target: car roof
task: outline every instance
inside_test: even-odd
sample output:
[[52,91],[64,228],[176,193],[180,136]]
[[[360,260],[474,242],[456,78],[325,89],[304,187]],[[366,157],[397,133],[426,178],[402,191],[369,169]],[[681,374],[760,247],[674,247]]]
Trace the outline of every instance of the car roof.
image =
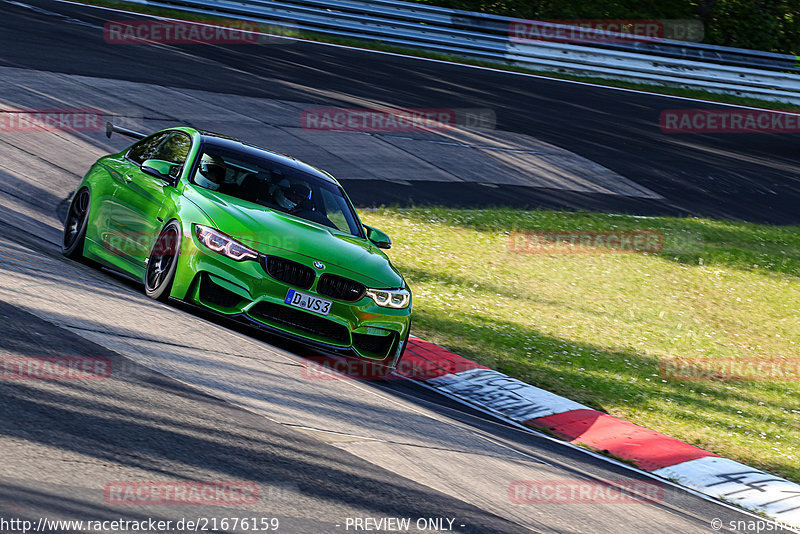
[[293,168],[319,178],[325,181],[339,185],[338,181],[330,174],[290,156],[236,139],[227,135],[201,130],[197,130],[201,137],[204,144],[219,147],[252,156],[261,158]]

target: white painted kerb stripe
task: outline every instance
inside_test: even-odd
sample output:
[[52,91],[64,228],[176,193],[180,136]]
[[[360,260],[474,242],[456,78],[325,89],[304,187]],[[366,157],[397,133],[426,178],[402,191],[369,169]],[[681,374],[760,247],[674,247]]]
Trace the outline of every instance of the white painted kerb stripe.
[[580,409],[589,409],[586,406],[530,385],[491,369],[471,369],[457,373],[445,375],[425,381],[429,385],[480,406],[502,414],[511,419],[518,422]]
[[704,457],[653,471],[654,474],[664,477],[701,492],[739,505],[748,509],[762,512],[780,522],[800,528],[800,485],[731,460],[717,457]]

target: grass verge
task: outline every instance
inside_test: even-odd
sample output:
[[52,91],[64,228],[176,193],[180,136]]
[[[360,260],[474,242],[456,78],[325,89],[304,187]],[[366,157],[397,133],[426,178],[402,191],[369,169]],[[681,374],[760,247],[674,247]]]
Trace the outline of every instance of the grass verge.
[[[800,375],[789,381],[671,380],[663,374],[661,364],[671,358],[755,359],[794,358],[800,355],[800,232],[798,227],[778,227],[700,219],[654,218],[546,211],[417,209],[382,209],[362,213],[366,223],[387,231],[396,241],[389,256],[407,278],[414,292],[415,334],[524,381],[719,454],[800,482]],[[509,251],[509,235],[514,231],[586,231],[609,232],[647,230],[663,235],[663,251],[653,254],[525,254]]]
[[[457,63],[530,74],[557,79],[562,79],[649,92],[745,106],[791,111],[800,111],[800,105],[712,92],[697,89],[633,82],[595,77],[576,75],[565,72],[554,72],[527,68],[501,63],[439,53],[417,48],[397,46],[374,40],[338,37],[307,31],[263,25],[265,33],[276,33],[280,36],[312,41],[335,44],[388,52],[415,57],[420,57]],[[236,19],[227,19],[169,8],[156,7],[138,3],[119,0],[93,0],[79,3],[185,20],[217,24],[224,24]],[[285,45],[287,41],[278,39],[274,43]]]

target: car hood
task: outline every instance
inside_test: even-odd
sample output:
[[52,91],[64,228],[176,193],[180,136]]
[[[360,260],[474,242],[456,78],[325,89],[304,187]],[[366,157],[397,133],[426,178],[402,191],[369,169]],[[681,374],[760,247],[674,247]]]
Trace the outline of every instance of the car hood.
[[370,287],[383,288],[395,288],[404,286],[403,278],[382,251],[366,239],[357,237],[252,203],[187,184],[183,196],[198,206],[210,219],[214,227],[261,253],[282,256],[312,267],[314,261],[325,263],[325,271],[354,279]]

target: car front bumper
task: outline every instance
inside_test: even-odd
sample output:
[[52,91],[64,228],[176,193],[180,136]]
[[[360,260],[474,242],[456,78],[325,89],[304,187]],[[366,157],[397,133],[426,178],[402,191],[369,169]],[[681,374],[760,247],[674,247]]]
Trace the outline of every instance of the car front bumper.
[[[316,293],[317,276],[311,288],[298,288],[270,276],[259,261],[237,262],[222,255],[207,251],[192,238],[183,244],[171,296],[211,310],[215,312],[326,351],[341,354],[349,354],[394,368],[402,355],[411,321],[411,305],[404,309],[393,309],[379,306],[367,295],[355,302],[345,302]],[[330,313],[326,316],[287,305],[284,299],[291,288],[332,301]],[[297,256],[288,259],[296,261],[302,258]]]

